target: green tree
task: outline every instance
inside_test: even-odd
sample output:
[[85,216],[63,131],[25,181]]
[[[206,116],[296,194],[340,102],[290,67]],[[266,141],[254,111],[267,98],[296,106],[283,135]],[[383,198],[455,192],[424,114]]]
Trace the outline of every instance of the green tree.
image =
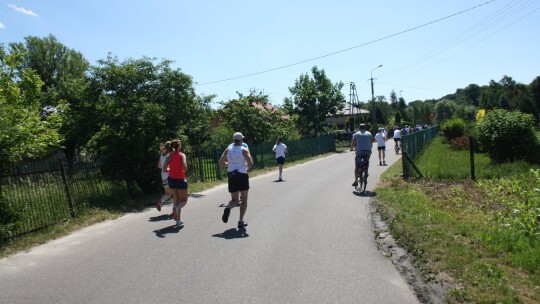
[[[41,102],[42,95],[41,88],[43,83],[33,69],[23,67],[24,49],[12,44],[7,52],[0,43],[0,176],[4,176],[17,163],[26,158],[33,158],[45,155],[59,147],[61,138],[57,131],[61,123],[62,106],[44,116],[42,111]],[[3,198],[3,193],[0,187],[0,239],[4,239],[9,237],[17,216],[13,209]]]
[[208,99],[196,97],[191,77],[171,67],[172,62],[165,59],[156,63],[156,59],[144,57],[140,59],[129,59],[121,62],[110,54],[106,59],[98,61],[98,65],[91,69],[90,86],[97,113],[95,124],[97,130],[88,143],[88,151],[103,161],[103,168],[109,176],[133,180],[145,191],[153,191],[157,186],[157,177],[155,166],[159,143],[174,138],[181,138],[185,150],[196,135],[189,128],[199,125],[198,119],[205,116],[199,112],[208,109]]
[[316,136],[322,132],[326,126],[326,117],[328,114],[335,115],[338,111],[342,109],[345,99],[341,91],[343,85],[342,81],[334,85],[326,75],[324,70],[319,70],[315,65],[311,70],[313,78],[306,74],[302,74],[299,78],[295,80],[295,85],[288,88],[292,96],[285,99],[285,108],[288,109],[290,114],[297,114],[299,126],[303,134]]
[[531,92],[533,103],[536,109],[538,114],[534,117],[538,120],[536,121],[540,120],[540,76],[538,76],[530,83],[529,87]]
[[437,119],[440,122],[444,121],[444,120],[452,118],[455,112],[457,107],[456,103],[452,100],[446,99],[444,99],[436,103],[435,107],[435,111]]
[[55,36],[51,35],[44,38],[32,36],[25,37],[24,43],[11,43],[24,51],[22,67],[33,69],[40,77],[44,84],[41,88],[43,94],[41,100],[41,106],[45,109],[53,110],[57,107],[59,102],[66,105],[64,113],[65,119],[60,132],[64,138],[63,146],[67,149],[68,156],[74,153],[75,148],[84,144],[89,138],[91,128],[89,123],[94,115],[93,106],[86,98],[87,81],[86,74],[89,68],[89,63],[80,52],[69,48],[58,41]]
[[[223,107],[219,111],[219,116],[229,130],[238,131],[242,132],[245,137],[247,142],[251,144],[256,143],[269,142],[273,142],[276,138],[281,137],[284,139],[296,139],[294,121],[282,111],[271,106],[266,95],[253,93],[247,96],[239,94],[239,98],[222,103]],[[231,140],[232,133],[227,135],[227,140]]]

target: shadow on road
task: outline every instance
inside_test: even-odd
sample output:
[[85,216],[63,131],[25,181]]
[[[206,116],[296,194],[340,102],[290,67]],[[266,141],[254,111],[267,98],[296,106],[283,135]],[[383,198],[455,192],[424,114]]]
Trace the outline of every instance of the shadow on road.
[[364,197],[375,197],[376,195],[376,193],[371,191],[367,191],[364,193],[360,193],[359,191],[355,190],[354,189],[353,193],[355,196]]
[[166,237],[166,234],[174,233],[178,233],[182,228],[183,230],[183,226],[171,225],[171,226],[156,230],[153,231],[157,237],[164,238]]
[[169,220],[171,219],[171,216],[168,214],[163,214],[158,216],[152,217],[150,217],[148,221],[151,222],[155,222]]
[[249,234],[247,233],[245,228],[241,229],[232,228],[227,230],[222,233],[220,233],[212,235],[213,237],[217,237],[227,239],[231,239],[244,238],[249,237]]
[[275,183],[285,182],[285,180],[281,179],[282,180],[278,179],[273,181]]

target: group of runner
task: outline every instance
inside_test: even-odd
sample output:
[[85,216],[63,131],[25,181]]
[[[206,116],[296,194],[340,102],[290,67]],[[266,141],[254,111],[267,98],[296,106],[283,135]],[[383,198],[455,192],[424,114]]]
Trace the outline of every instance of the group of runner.
[[[240,215],[238,223],[238,229],[244,228],[248,225],[244,218],[248,203],[249,181],[248,170],[252,168],[254,164],[248,145],[244,141],[244,136],[239,132],[233,134],[233,142],[223,152],[218,162],[220,166],[227,168],[228,186],[228,190],[231,195],[231,199],[225,208],[222,217],[222,222],[227,223],[230,215],[231,209],[240,204]],[[181,152],[181,143],[179,139],[166,142],[160,146],[161,154],[158,162],[158,166],[161,170],[161,174],[164,191],[164,193],[156,204],[157,211],[160,211],[164,203],[172,197],[172,213],[171,215],[177,226],[182,226],[184,222],[181,217],[181,209],[186,206],[188,198],[188,187],[187,174],[188,166],[185,154]],[[283,166],[285,162],[285,155],[288,151],[287,146],[283,143],[280,137],[272,149],[275,154],[276,161],[279,167],[279,176],[278,181],[283,181],[282,176]]]

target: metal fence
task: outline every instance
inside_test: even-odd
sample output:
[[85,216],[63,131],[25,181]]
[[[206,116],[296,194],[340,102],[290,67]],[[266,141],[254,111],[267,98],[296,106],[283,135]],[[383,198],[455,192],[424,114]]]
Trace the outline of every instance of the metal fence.
[[[0,188],[3,198],[2,203],[18,215],[18,221],[10,224],[8,237],[20,235],[64,221],[77,216],[90,208],[101,208],[122,205],[118,203],[142,197],[143,193],[135,182],[127,182],[123,180],[112,180],[104,176],[96,163],[80,161],[68,165],[64,156],[60,153],[47,159],[30,161],[12,168],[11,173],[0,178]],[[226,170],[218,166],[218,161],[223,151],[201,151],[186,154],[189,167],[188,178],[190,182],[205,181],[215,181],[226,177]],[[287,160],[293,161],[315,156],[321,154],[335,151],[335,138],[331,135],[309,139],[287,142],[288,150]],[[275,165],[274,154],[271,150],[274,144],[258,144],[250,147],[250,151],[254,159],[254,169],[260,169]],[[7,231],[6,227],[1,227],[0,231]],[[161,175],[156,172],[156,180]]]
[[405,178],[416,175],[421,175],[420,171],[415,167],[414,162],[415,159],[418,155],[427,145],[432,139],[436,137],[439,131],[439,127],[437,126],[406,135],[402,137],[402,163],[403,175]]

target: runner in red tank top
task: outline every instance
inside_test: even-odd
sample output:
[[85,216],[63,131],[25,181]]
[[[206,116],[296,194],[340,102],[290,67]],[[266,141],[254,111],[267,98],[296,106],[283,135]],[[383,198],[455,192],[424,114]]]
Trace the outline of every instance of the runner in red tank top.
[[187,203],[188,197],[187,168],[187,162],[185,154],[180,151],[181,147],[181,142],[177,139],[171,141],[171,151],[163,166],[163,171],[169,173],[168,180],[169,187],[173,194],[173,218],[176,222],[177,227],[185,224],[181,218],[181,210]]

